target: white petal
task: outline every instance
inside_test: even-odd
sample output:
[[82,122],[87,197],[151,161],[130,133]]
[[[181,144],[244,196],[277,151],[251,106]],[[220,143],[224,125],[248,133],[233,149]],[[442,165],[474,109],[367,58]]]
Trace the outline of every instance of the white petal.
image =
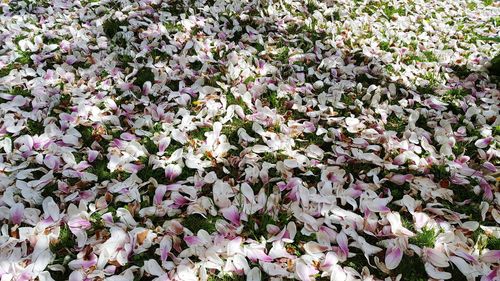
[[425,269],[428,275],[433,278],[436,279],[442,279],[447,280],[445,279],[449,279],[453,276],[451,274],[447,272],[439,271],[433,266],[429,263],[425,263]]

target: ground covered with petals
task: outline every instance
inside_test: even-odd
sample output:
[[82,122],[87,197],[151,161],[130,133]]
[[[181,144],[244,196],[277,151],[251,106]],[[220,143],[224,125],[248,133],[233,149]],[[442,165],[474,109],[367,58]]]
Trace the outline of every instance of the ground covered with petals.
[[301,1],[105,0],[4,0],[0,6],[0,280],[12,280],[212,280],[500,280],[499,102],[500,48],[500,5],[494,1],[354,0]]

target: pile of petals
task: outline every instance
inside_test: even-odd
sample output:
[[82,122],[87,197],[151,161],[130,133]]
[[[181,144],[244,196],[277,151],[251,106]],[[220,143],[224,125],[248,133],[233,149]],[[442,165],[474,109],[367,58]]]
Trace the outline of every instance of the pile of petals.
[[336,280],[500,280],[500,133],[498,52],[500,48],[500,4],[490,0],[279,0],[5,0],[0,3],[0,280],[112,280]]

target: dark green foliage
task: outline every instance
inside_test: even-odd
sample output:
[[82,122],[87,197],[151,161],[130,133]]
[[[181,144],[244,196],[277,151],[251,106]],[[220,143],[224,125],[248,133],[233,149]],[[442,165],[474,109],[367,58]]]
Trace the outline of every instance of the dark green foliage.
[[455,65],[451,66],[451,70],[452,69],[454,74],[458,76],[459,78],[463,79],[469,76],[472,72],[468,69],[466,65]]
[[[479,40],[487,41],[492,42],[499,43],[500,41],[500,37],[487,37],[479,36],[478,39]],[[495,22],[496,25],[498,25],[498,23],[500,19],[500,18],[497,18]]]
[[197,170],[186,168],[188,167],[183,167],[181,174],[175,179],[180,181],[182,180],[186,180],[191,177],[195,175],[196,171]]
[[427,86],[418,86],[417,88],[417,92],[423,95],[433,95],[435,93],[434,88],[433,86],[429,85]]
[[431,173],[434,177],[434,181],[439,181],[443,179],[449,179],[449,178],[451,175],[446,165],[442,165],[434,164],[430,167],[430,175]]
[[491,75],[500,76],[500,54],[497,54],[491,61],[491,66],[489,67],[489,71]]
[[422,248],[422,247],[426,247],[433,248],[435,243],[435,241],[439,233],[433,229],[422,228],[422,232],[417,233],[414,237],[409,238],[409,243],[416,245]]
[[[367,74],[363,73],[358,75],[355,78],[356,82],[360,83],[364,86],[367,87],[372,84],[375,84],[379,82],[379,79],[377,78],[369,77]],[[348,95],[343,95],[346,96]]]
[[33,135],[39,135],[44,133],[45,128],[42,122],[37,121],[33,120],[28,120],[27,123],[27,128],[30,134]]
[[87,172],[91,173],[97,176],[98,177],[98,181],[101,182],[107,180],[117,179],[118,180],[123,180],[127,178],[129,173],[117,171],[112,172],[107,168],[107,164],[108,162],[107,158],[103,158],[105,159],[96,159],[92,164],[92,166],[87,169]]
[[104,227],[104,223],[102,218],[102,214],[98,212],[93,212],[90,217],[90,221],[92,224],[92,228],[97,229],[101,229]]
[[226,94],[226,98],[227,104],[228,106],[233,104],[241,106],[244,111],[245,114],[247,114],[251,113],[251,111],[246,104],[241,98],[241,97],[236,98],[231,92],[227,92]]
[[[393,201],[402,199],[403,197],[410,188],[409,183],[406,182],[405,184],[401,185],[401,186],[389,181],[385,181],[387,182],[384,182],[384,186],[388,188],[390,190],[391,194],[392,197],[393,195]],[[369,169],[365,169],[365,172],[369,171]]]
[[177,23],[170,22],[166,22],[165,24],[164,22],[164,27],[165,27],[167,31],[171,32],[175,32],[183,30],[182,29],[182,25]]
[[500,124],[499,126],[495,126],[493,129],[493,136],[496,137],[494,136],[499,136],[500,134]]
[[112,39],[120,30],[120,26],[124,24],[116,19],[109,18],[111,19],[107,19],[103,24],[103,30],[106,35],[109,39]]
[[122,64],[126,66],[130,63],[134,61],[134,58],[132,56],[125,54],[118,54],[117,56],[117,60],[122,63]]
[[69,112],[69,107],[71,104],[71,96],[68,94],[61,94],[60,96],[59,103],[59,107],[66,112]]
[[51,243],[50,248],[51,252],[55,253],[56,255],[61,254],[67,252],[67,253],[71,252],[71,249],[76,245],[76,241],[75,237],[71,232],[68,226],[66,225],[61,225],[59,236],[57,242],[53,243]]
[[432,51],[424,51],[423,53],[426,59],[426,61],[431,62],[437,62],[438,60],[438,59]]
[[31,92],[29,90],[25,89],[24,88],[20,86],[15,86],[17,87],[14,87],[8,92],[12,95],[19,95],[25,97],[27,97],[31,96]]
[[402,280],[417,281],[427,281],[429,278],[426,273],[424,264],[420,257],[415,254],[411,256],[404,255],[402,260],[398,267],[394,270],[396,274],[402,274],[403,276]]
[[172,140],[167,148],[166,147],[165,154],[168,156],[170,156],[177,150],[184,147],[182,144],[176,141]]
[[31,65],[33,62],[31,58],[32,53],[27,51],[18,51],[19,55],[20,55],[16,60],[16,62],[21,64],[24,65]]
[[4,67],[0,69],[0,78],[7,76],[11,71],[12,70],[14,69],[14,65],[13,64],[9,64]]
[[281,152],[277,151],[279,152],[266,152],[261,155],[263,163],[264,162],[273,163],[277,163],[278,161],[282,161],[288,158],[287,157],[287,156]]
[[457,141],[454,147],[452,148],[455,155],[461,155],[462,153],[465,155],[472,157],[476,155],[478,153],[477,150],[476,146],[475,146],[473,141]]
[[177,80],[171,80],[167,82],[166,85],[169,88],[173,91],[178,91],[179,89],[179,81]]
[[202,66],[203,68],[203,63],[200,61],[196,61],[192,63],[191,62],[191,67],[192,69],[197,71],[201,70]]
[[289,53],[290,52],[289,48],[285,46],[284,48],[283,46],[275,56],[275,59],[282,62],[282,63],[286,64],[288,63]]
[[[142,266],[144,265],[144,261],[154,258],[156,256],[155,253],[155,249],[154,247],[150,247],[149,249],[144,252],[137,254],[133,254],[130,258],[130,263],[138,266]],[[139,280],[151,280],[154,278],[146,279],[149,277],[145,276],[141,276],[143,277]]]
[[397,8],[391,5],[386,5],[383,10],[384,11],[384,15],[385,13],[389,19],[392,19],[394,15],[396,15],[397,14],[402,16],[405,15],[405,8],[401,7],[399,7]]
[[283,98],[279,98],[276,91],[272,91],[265,93],[265,101],[266,99],[269,103],[269,107],[273,109],[276,109],[278,113],[282,113],[286,112],[285,101],[287,101]]
[[441,97],[444,102],[451,102],[458,99],[459,100],[463,99],[465,96],[469,95],[469,92],[468,91],[464,89],[459,88],[457,89],[453,89],[449,90]]
[[477,4],[474,2],[471,2],[467,3],[467,8],[470,10],[475,10],[477,8]]
[[492,250],[500,250],[500,238],[493,237],[489,237],[487,241],[487,249]]
[[368,263],[365,257],[360,253],[359,252],[356,256],[349,258],[341,265],[345,266],[350,267],[354,269],[359,272],[361,272],[363,267],[366,266],[368,266]]
[[203,141],[206,139],[205,134],[205,133],[213,131],[211,127],[198,127],[198,128],[194,130],[189,133],[190,137],[195,139]]
[[391,47],[390,49],[390,43],[388,42],[382,41],[384,42],[380,42],[379,44],[379,48],[384,51],[390,51]]
[[79,125],[76,129],[79,131],[82,136],[81,139],[83,143],[84,146],[86,146],[90,147],[94,140],[93,133],[93,128],[88,126]]
[[49,197],[54,196],[56,191],[58,191],[58,187],[57,184],[53,183],[54,184],[50,184],[44,187],[42,193],[40,194],[44,197]]
[[206,218],[198,214],[192,214],[187,216],[182,219],[181,224],[186,228],[193,232],[195,234],[200,230],[202,229],[206,231],[211,234],[217,231],[215,227],[216,220],[220,218],[218,217],[210,217],[212,216],[206,217]]
[[394,131],[398,133],[398,136],[402,136],[402,135],[404,132],[407,125],[407,123],[404,119],[399,117],[394,114],[392,114],[387,118],[387,122],[384,127],[385,127],[386,130]]
[[233,145],[237,145],[239,141],[239,139],[238,130],[241,128],[245,129],[246,133],[251,136],[253,136],[253,132],[252,128],[253,122],[249,121],[246,122],[236,117],[231,120],[231,123],[225,123],[221,131],[221,134],[225,135],[230,143]]
[[[473,185],[467,185],[463,186],[452,184],[449,187],[449,189],[453,190],[453,202],[442,200],[439,201],[443,206],[450,210],[458,213],[467,215],[470,220],[482,221],[480,208],[480,204],[482,201],[482,197],[474,193],[473,189]],[[482,225],[488,225],[488,221],[484,221]]]
[[[252,236],[255,240],[259,240],[262,237],[267,237],[268,234],[267,229],[267,225],[272,224],[280,227],[284,227],[289,221],[291,217],[287,212],[279,212],[276,217],[269,213],[262,213],[258,212],[248,216],[248,221],[244,223],[245,226],[243,231]],[[306,240],[296,237],[294,241],[301,241],[305,242],[311,240]]]
[[155,154],[159,151],[158,148],[158,147],[150,137],[145,136],[141,141],[141,143],[146,149],[150,154]]
[[144,83],[148,81],[153,83],[155,78],[154,74],[153,73],[150,68],[144,67],[137,72],[135,82],[134,80],[134,85],[141,87],[142,87]]
[[258,43],[255,43],[253,46],[257,51],[259,53],[265,50],[265,47],[262,45]]
[[158,183],[162,184],[166,184],[167,182],[164,169],[159,168],[155,169],[152,169],[152,166],[148,166],[146,162],[144,168],[139,171],[138,170],[137,176],[143,180],[144,181],[146,181],[150,179],[150,178],[154,178]]

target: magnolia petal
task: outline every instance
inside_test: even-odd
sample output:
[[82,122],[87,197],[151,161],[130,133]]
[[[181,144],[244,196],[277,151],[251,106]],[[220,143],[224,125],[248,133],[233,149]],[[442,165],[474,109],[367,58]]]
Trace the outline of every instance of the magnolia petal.
[[261,279],[261,272],[259,268],[258,267],[254,267],[249,271],[248,272],[246,279],[246,281],[260,281]]
[[223,216],[234,224],[236,225],[240,225],[240,215],[237,208],[235,206],[231,206],[231,207],[223,209],[222,212]]
[[318,271],[314,268],[313,267],[308,265],[302,261],[300,260],[296,262],[296,266],[295,271],[299,279],[303,281],[308,281],[313,280],[312,275],[316,274]]
[[437,270],[434,266],[429,263],[425,263],[425,269],[428,275],[433,278],[436,279],[440,280],[441,279],[446,280],[451,278],[452,276],[450,273],[442,271]]
[[387,249],[385,257],[385,262],[386,266],[389,270],[393,270],[394,269],[398,266],[401,261],[403,256],[403,252],[400,248],[396,247],[391,247]]
[[338,235],[337,233],[336,239],[337,243],[339,246],[344,255],[347,256],[349,252],[348,245],[348,239],[346,235],[342,230]]
[[10,210],[10,217],[13,224],[15,224],[20,225],[23,219],[24,213],[24,205],[21,203],[17,203],[13,205]]
[[481,255],[480,260],[486,262],[491,263],[495,263],[499,261],[500,261],[500,250],[490,250]]

